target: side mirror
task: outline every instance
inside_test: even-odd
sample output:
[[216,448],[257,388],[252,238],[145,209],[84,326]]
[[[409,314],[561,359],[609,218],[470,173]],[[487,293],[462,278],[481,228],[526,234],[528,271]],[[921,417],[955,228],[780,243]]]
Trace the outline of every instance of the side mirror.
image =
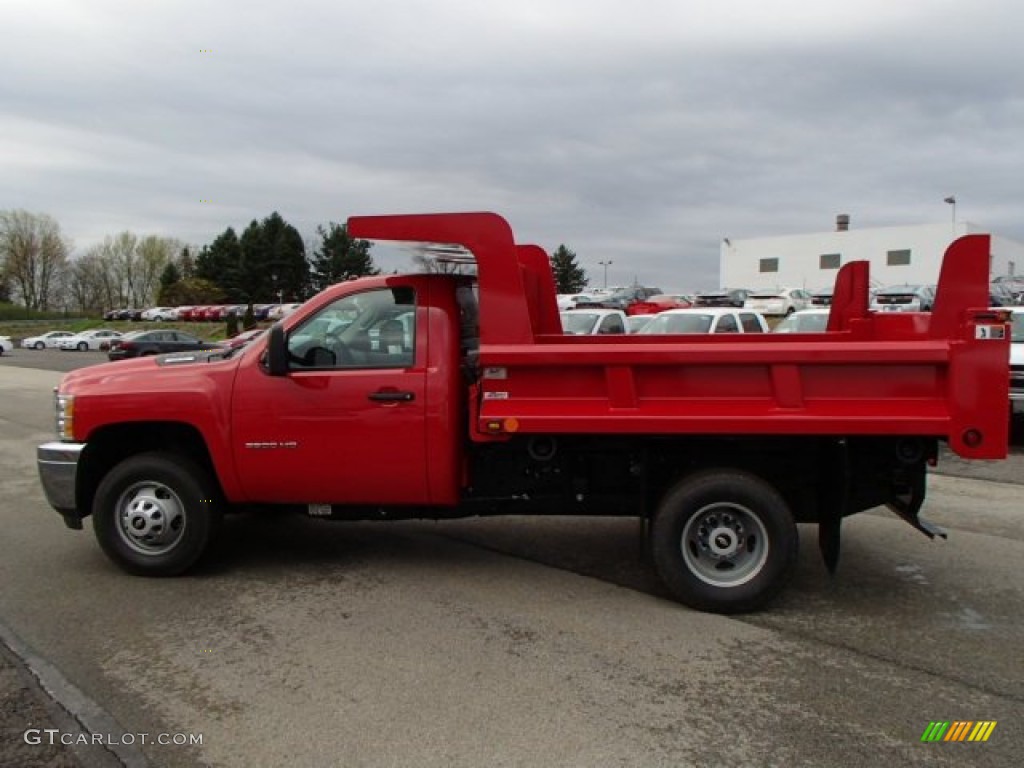
[[271,327],[268,333],[267,358],[267,366],[270,376],[286,376],[289,369],[287,343],[283,327],[279,322]]

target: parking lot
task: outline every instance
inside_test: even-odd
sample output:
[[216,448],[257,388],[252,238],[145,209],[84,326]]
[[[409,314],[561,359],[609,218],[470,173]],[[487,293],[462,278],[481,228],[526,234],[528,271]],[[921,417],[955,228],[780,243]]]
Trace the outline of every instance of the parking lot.
[[[819,562],[814,529],[804,531],[800,566],[790,589],[768,610],[736,619],[693,613],[666,599],[640,549],[637,524],[629,520],[511,518],[438,523],[334,524],[299,517],[230,517],[215,562],[187,579],[153,580],[127,577],[107,562],[88,531],[68,531],[43,499],[34,468],[34,446],[52,436],[51,390],[63,370],[104,359],[100,353],[18,351],[0,360],[0,517],[6,534],[0,541],[0,622],[95,705],[105,724],[122,734],[202,734],[202,744],[135,747],[153,765],[709,765],[1010,765],[1024,749],[1024,674],[1017,649],[1022,632],[1024,520],[1020,507],[1021,456],[982,467],[942,459],[958,476],[935,474],[924,516],[950,530],[950,540],[932,542],[882,510],[861,515],[846,524],[839,574],[831,580]],[[986,743],[921,743],[922,732],[934,720],[995,720],[998,724]]]

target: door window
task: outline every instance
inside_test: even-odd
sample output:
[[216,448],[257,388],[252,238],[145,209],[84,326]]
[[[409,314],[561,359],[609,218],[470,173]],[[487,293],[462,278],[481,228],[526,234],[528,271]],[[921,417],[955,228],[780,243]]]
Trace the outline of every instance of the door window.
[[298,370],[316,369],[377,368],[407,367],[413,365],[415,345],[415,293],[410,287],[397,287],[368,291],[343,297],[324,307],[290,332],[288,338],[289,365]]
[[749,333],[759,333],[764,331],[756,315],[749,313],[742,313],[740,316],[744,332]]
[[715,328],[715,333],[736,333],[740,331],[734,315],[722,315],[718,318],[718,322]]

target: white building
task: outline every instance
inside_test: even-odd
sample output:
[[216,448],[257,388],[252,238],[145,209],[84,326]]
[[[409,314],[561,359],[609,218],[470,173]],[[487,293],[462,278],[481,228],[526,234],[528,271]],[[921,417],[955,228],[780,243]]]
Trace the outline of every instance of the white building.
[[[854,259],[870,261],[871,283],[876,287],[906,284],[937,284],[943,253],[953,240],[966,234],[978,234],[986,231],[969,222],[863,229],[850,229],[848,215],[839,215],[834,231],[796,235],[743,239],[723,239],[720,252],[720,284],[730,288],[798,287],[813,290],[833,286],[839,267]],[[993,276],[1024,273],[1024,243],[992,235],[989,273]]]

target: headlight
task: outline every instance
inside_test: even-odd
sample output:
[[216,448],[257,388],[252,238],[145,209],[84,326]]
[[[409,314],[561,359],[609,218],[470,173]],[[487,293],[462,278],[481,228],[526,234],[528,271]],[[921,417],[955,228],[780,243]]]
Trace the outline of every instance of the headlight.
[[71,441],[74,439],[73,432],[73,422],[74,396],[55,392],[56,431],[59,439],[66,441]]

